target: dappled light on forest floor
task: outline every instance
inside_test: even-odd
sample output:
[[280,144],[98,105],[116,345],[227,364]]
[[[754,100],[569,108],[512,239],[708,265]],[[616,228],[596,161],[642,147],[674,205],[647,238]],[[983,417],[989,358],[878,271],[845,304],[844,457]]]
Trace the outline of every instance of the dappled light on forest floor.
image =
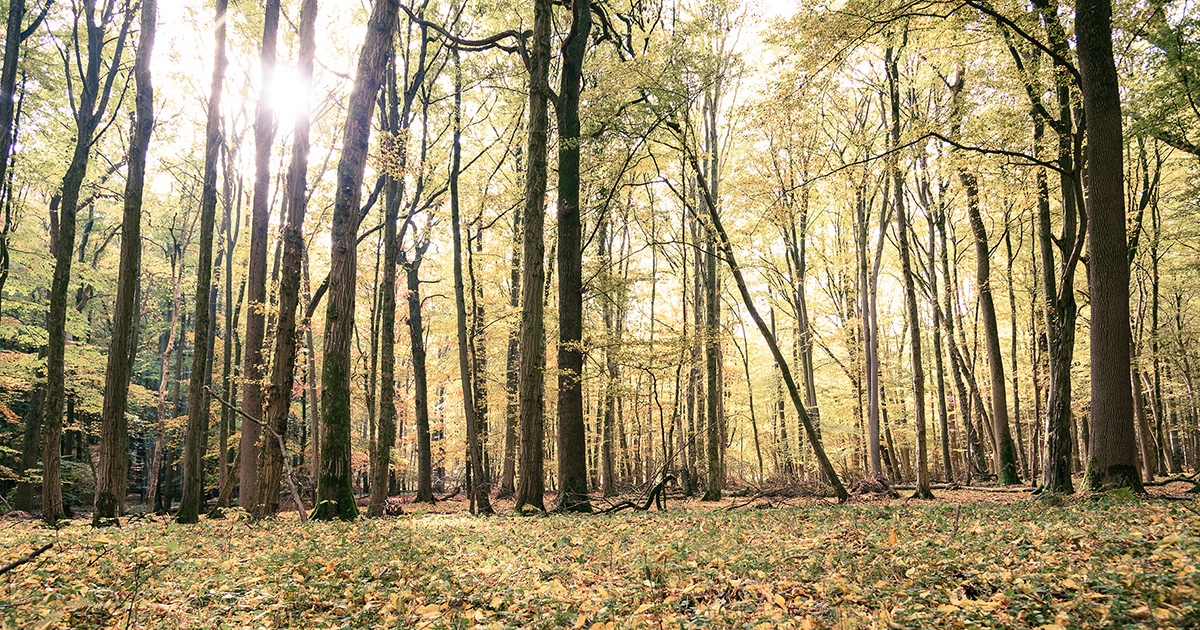
[[404,516],[347,523],[298,523],[293,512],[255,524],[239,513],[187,527],[156,519],[135,519],[118,528],[94,530],[77,520],[56,531],[26,519],[0,522],[0,541],[11,560],[50,541],[53,549],[3,577],[0,612],[4,627],[598,627],[855,627],[918,626],[1097,627],[1123,624],[1178,627],[1200,624],[1200,518],[1193,501],[1070,499],[1061,505],[1003,494],[1002,502],[961,500],[968,494],[948,490],[935,502],[895,500],[837,506],[821,500],[791,500],[791,507],[720,509],[742,502],[734,499],[715,506],[673,501],[668,511],[589,516],[518,517],[504,504],[499,516],[483,519],[460,513],[423,512],[406,503]]

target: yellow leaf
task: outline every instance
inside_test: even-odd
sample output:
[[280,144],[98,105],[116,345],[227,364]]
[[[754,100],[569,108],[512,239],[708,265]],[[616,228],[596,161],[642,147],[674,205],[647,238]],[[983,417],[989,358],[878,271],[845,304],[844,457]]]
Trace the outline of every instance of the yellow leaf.
[[959,611],[961,609],[959,607],[951,604],[942,604],[937,607],[938,612],[946,613],[950,613]]
[[634,615],[639,615],[653,608],[653,604],[648,603],[644,603],[635,610]]
[[787,608],[786,599],[777,593],[774,597],[775,604],[781,608]]
[[891,528],[889,535],[889,544],[892,546],[896,546],[898,543],[898,539],[895,528]]

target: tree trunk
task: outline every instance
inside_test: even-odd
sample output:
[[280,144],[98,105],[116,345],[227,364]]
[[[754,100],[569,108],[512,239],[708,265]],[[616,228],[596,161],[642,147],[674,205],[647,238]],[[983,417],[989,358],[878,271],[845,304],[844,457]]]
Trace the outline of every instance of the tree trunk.
[[[157,0],[142,0],[139,37],[134,70],[136,86],[134,129],[129,143],[123,213],[119,277],[112,324],[112,336],[107,361],[105,393],[101,419],[101,436],[93,517],[93,526],[100,526],[118,518],[123,507],[129,463],[129,432],[126,411],[133,360],[136,353],[137,299],[140,283],[142,201],[148,148],[153,129],[154,111],[152,78],[150,66],[157,22]],[[0,115],[0,127],[5,124]]]
[[[504,449],[499,483],[497,485],[497,498],[511,498],[515,493],[515,471],[517,443],[517,429],[519,413],[518,395],[519,345],[520,339],[519,326],[512,326],[508,334],[506,358],[505,381],[506,403],[505,414]],[[520,307],[521,239],[522,226],[520,205],[513,210],[512,237],[512,249],[510,257],[509,306],[514,312]]]
[[552,10],[550,0],[535,0],[533,32],[530,42],[529,127],[527,147],[528,165],[525,180],[522,297],[519,382],[520,436],[519,485],[516,496],[516,510],[521,511],[526,505],[544,512],[544,387],[545,347],[543,314],[545,282],[544,208],[547,178],[549,69]]
[[[286,442],[288,419],[294,383],[298,341],[296,323],[304,252],[303,225],[306,209],[310,121],[308,108],[300,108],[294,124],[292,157],[287,179],[287,217],[282,233],[283,248],[278,296],[279,306],[276,329],[276,345],[264,423],[267,435],[263,442],[263,458],[257,498],[257,512],[260,517],[275,513],[279,507],[279,496],[286,454],[281,449]],[[305,0],[301,7],[299,55],[298,66],[301,80],[306,84],[311,82],[314,61],[317,0]],[[279,4],[273,0],[275,11]]]
[[[264,418],[264,348],[267,302],[266,280],[270,214],[269,198],[271,187],[270,162],[276,126],[271,91],[275,73],[280,1],[267,0],[260,54],[260,88],[254,127],[255,145],[255,177],[251,205],[250,249],[248,258],[245,351],[243,356],[241,409],[244,414],[257,419]],[[246,510],[255,510],[258,504],[261,426],[252,422],[243,422],[239,450],[240,467],[239,482],[239,503]],[[269,435],[263,442],[268,443],[274,441]]]
[[417,436],[417,484],[414,502],[431,504],[434,500],[432,486],[432,461],[425,345],[421,306],[419,271],[423,255],[429,244],[423,243],[416,247],[413,260],[409,262],[404,254],[400,254],[401,264],[405,269],[407,286],[408,322],[410,337],[413,368],[414,392],[414,411]]
[[[587,491],[586,435],[583,406],[582,383],[584,365],[582,342],[583,314],[582,257],[580,206],[580,120],[579,115],[584,59],[588,47],[591,24],[591,0],[575,0],[571,3],[572,17],[571,28],[563,45],[559,97],[556,108],[559,139],[558,197],[557,205],[558,231],[557,255],[559,269],[558,422],[557,458],[560,489],[558,511],[591,512]],[[611,396],[607,394],[604,439],[604,487],[606,496],[613,492],[611,435]],[[605,321],[611,331],[611,316]]]
[[978,179],[972,174],[960,168],[959,179],[966,193],[968,214],[974,238],[976,257],[976,280],[990,373],[992,418],[996,446],[998,479],[1001,485],[1014,485],[1020,482],[1015,449],[1009,427],[1005,377],[999,337],[998,326],[990,279],[990,250],[987,234],[979,208],[979,194]]
[[343,139],[343,151],[337,174],[338,185],[332,222],[331,257],[324,343],[321,413],[326,436],[322,449],[317,498],[313,520],[354,519],[357,515],[351,477],[350,342],[353,329],[356,286],[356,242],[362,181],[368,149],[375,101],[390,52],[397,20],[398,0],[376,0],[368,21],[366,38],[360,55],[355,83],[349,99]]
[[76,42],[86,39],[84,52],[77,47],[70,53],[64,53],[64,65],[69,75],[77,67],[82,76],[77,77],[80,93],[72,109],[75,114],[75,140],[71,160],[61,183],[61,201],[58,231],[51,244],[55,262],[51,284],[47,324],[46,400],[42,425],[43,449],[42,510],[44,520],[52,525],[68,512],[63,503],[61,480],[61,449],[65,395],[65,361],[67,301],[75,243],[76,217],[79,206],[81,187],[86,176],[91,150],[106,116],[114,80],[119,71],[127,37],[135,13],[129,9],[123,15],[109,67],[102,70],[104,50],[113,37],[109,31],[110,21],[118,16],[105,10],[98,21],[96,0],[90,0],[75,10],[84,12],[84,24],[87,31],[85,38],[78,33],[81,20],[75,19],[74,36]]
[[1120,94],[1112,47],[1111,0],[1080,0],[1076,7],[1076,28],[1084,110],[1087,118],[1086,173],[1085,177],[1089,256],[1088,275],[1092,315],[1090,329],[1091,421],[1085,488],[1126,487],[1139,491],[1143,488],[1137,464],[1130,371],[1129,270],[1125,220],[1122,128]]
[[[455,67],[452,157],[449,178],[451,217],[454,259],[453,270],[456,311],[459,364],[469,456],[470,483],[468,484],[470,500],[477,513],[487,515],[493,512],[489,499],[490,491],[483,465],[483,448],[475,398],[475,385],[471,368],[463,268],[462,244],[459,204],[459,177],[461,166],[461,132],[462,80],[457,48],[453,52]],[[587,0],[575,0],[585,4]]]
[[[208,423],[209,409],[203,388],[210,370],[208,344],[213,244],[217,195],[216,168],[221,142],[221,102],[226,64],[226,19],[228,0],[217,0],[215,21],[216,27],[215,61],[209,98],[200,218],[199,251],[194,322],[194,344],[188,394],[188,416],[186,434],[184,440],[184,470],[182,496],[177,521],[184,524],[197,522],[203,499],[203,432]],[[272,23],[268,10],[267,25]],[[279,4],[275,1],[276,16]]]

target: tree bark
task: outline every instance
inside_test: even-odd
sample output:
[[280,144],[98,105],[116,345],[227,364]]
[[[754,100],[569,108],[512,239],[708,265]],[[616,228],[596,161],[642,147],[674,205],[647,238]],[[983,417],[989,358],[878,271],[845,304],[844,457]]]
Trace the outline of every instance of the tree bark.
[[[582,385],[584,363],[582,341],[583,313],[582,258],[580,204],[580,95],[582,84],[584,58],[588,47],[591,24],[591,0],[573,0],[571,28],[563,45],[559,97],[556,110],[559,138],[558,199],[557,203],[558,233],[557,255],[559,268],[558,421],[557,458],[560,489],[558,511],[591,512],[591,506],[588,498],[586,442]],[[611,415],[612,411],[610,403],[606,409],[605,429],[604,484],[606,496],[612,490]]]
[[[46,398],[42,425],[43,451],[42,505],[43,519],[53,525],[68,512],[63,503],[61,480],[61,449],[65,395],[65,361],[67,300],[75,242],[76,220],[82,184],[86,176],[91,151],[106,116],[114,82],[119,72],[126,41],[135,12],[127,10],[122,17],[120,29],[114,38],[109,29],[111,20],[119,16],[107,6],[97,20],[97,0],[88,0],[79,10],[84,11],[85,37],[79,34],[80,19],[75,20],[74,41],[86,40],[81,51],[78,46],[63,57],[66,72],[71,75],[77,67],[82,76],[78,76],[79,95],[71,94],[75,116],[75,139],[71,160],[61,183],[61,201],[58,231],[51,244],[55,262],[51,284],[47,324]],[[116,41],[108,69],[102,69],[106,44]]]
[[184,471],[182,495],[177,521],[184,524],[197,522],[203,499],[203,433],[208,423],[209,409],[204,392],[204,386],[210,366],[207,340],[210,325],[209,308],[212,269],[213,239],[217,198],[216,166],[221,144],[221,102],[226,65],[226,20],[228,0],[217,0],[215,21],[216,27],[215,59],[209,98],[200,218],[199,250],[194,321],[194,344],[188,394],[188,416],[186,434],[184,440]]
[[[287,215],[282,234],[283,247],[279,288],[275,353],[264,421],[269,433],[273,432],[283,439],[264,439],[262,468],[259,481],[257,513],[260,517],[275,513],[279,507],[279,496],[286,454],[282,450],[285,442],[295,376],[298,340],[296,324],[304,252],[303,227],[307,201],[307,174],[310,139],[310,116],[308,108],[300,108],[294,124],[292,157],[287,177]],[[317,0],[304,0],[301,7],[298,69],[302,83],[311,84],[316,44],[315,39]]]
[[530,41],[529,126],[527,146],[528,165],[526,173],[524,207],[523,262],[519,384],[520,432],[519,484],[516,496],[516,509],[520,511],[527,506],[544,512],[544,371],[545,367],[544,310],[545,269],[544,220],[547,177],[549,72],[552,11],[550,0],[535,0],[533,33]]
[[356,244],[362,181],[369,144],[375,102],[390,51],[397,20],[398,0],[376,0],[368,22],[366,38],[360,55],[354,87],[350,95],[343,139],[343,151],[337,174],[338,185],[332,222],[331,257],[324,343],[321,413],[327,439],[322,447],[320,476],[313,520],[353,520],[357,515],[351,476],[350,344],[353,328],[356,286]]
[[1089,253],[1088,276],[1092,315],[1090,329],[1091,419],[1085,486],[1092,489],[1123,487],[1141,491],[1142,485],[1137,463],[1130,371],[1129,271],[1124,199],[1122,118],[1118,77],[1113,56],[1110,0],[1078,0],[1076,7],[1077,47],[1087,128],[1085,198],[1088,215],[1087,237]]
[[[119,517],[124,501],[129,463],[129,432],[126,411],[133,360],[136,353],[137,299],[140,283],[141,241],[141,215],[147,154],[154,123],[154,96],[150,66],[157,22],[157,0],[143,0],[141,7],[138,49],[136,54],[134,72],[136,87],[134,127],[130,140],[127,162],[128,166],[124,199],[119,273],[105,381],[105,392],[101,420],[101,434],[92,525],[99,526]],[[0,115],[0,125],[5,124]]]
[[[272,85],[275,72],[280,4],[279,0],[267,0],[260,52],[260,84],[254,128],[255,144],[255,177],[251,203],[250,248],[248,261],[245,348],[243,357],[241,410],[245,415],[255,418],[264,418],[264,348],[267,302],[266,280],[270,214],[269,200],[271,187],[270,161],[276,125],[272,103]],[[253,422],[243,422],[239,448],[240,469],[239,478],[239,503],[246,510],[255,510],[258,504],[261,426]],[[268,444],[274,440],[262,440]]]

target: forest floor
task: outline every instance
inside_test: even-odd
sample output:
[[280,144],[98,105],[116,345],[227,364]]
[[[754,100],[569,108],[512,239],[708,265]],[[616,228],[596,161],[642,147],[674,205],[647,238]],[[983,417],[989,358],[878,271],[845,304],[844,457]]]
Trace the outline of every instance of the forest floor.
[[28,519],[0,519],[0,563],[18,559],[46,543],[55,543],[46,553],[0,577],[0,627],[538,627],[595,628],[654,627],[1195,627],[1200,625],[1200,515],[1195,498],[1166,501],[1157,488],[1154,498],[1107,496],[1047,501],[1023,495],[941,490],[936,501],[856,501],[841,506],[815,498],[765,504],[734,498],[718,505],[670,501],[667,512],[521,517],[502,503],[501,514],[487,519],[467,516],[462,501],[449,501],[428,512],[406,503],[403,517],[302,525],[292,513],[255,524],[234,510],[226,518],[183,527],[163,519],[135,519],[118,528],[94,530],[82,519],[55,530]]

